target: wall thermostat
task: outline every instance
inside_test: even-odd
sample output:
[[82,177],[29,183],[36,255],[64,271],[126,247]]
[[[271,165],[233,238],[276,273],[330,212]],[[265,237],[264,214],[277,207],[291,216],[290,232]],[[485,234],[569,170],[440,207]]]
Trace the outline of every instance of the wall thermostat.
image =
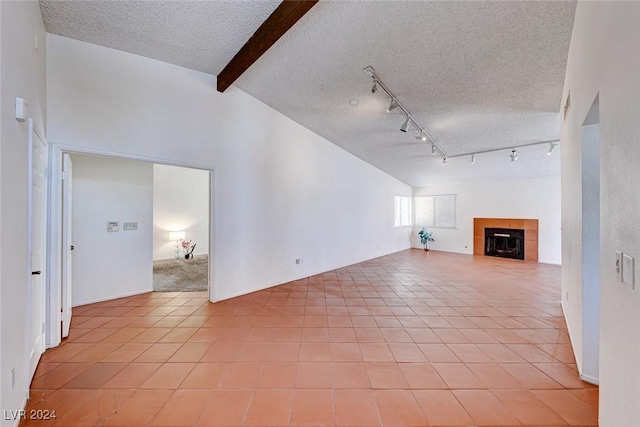
[[115,232],[119,231],[119,225],[118,221],[108,221],[107,224],[107,231],[110,232]]

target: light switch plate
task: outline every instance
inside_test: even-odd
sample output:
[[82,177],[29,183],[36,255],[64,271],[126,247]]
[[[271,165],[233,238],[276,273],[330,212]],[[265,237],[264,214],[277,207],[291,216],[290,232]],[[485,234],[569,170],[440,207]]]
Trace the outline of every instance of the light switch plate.
[[119,231],[119,225],[118,221],[108,221],[107,224],[107,231],[110,232],[115,232]]
[[615,266],[616,274],[617,274],[620,281],[622,281],[621,273],[622,269],[622,252],[620,251],[616,251],[615,256]]
[[21,123],[25,122],[25,120],[27,116],[27,105],[26,101],[22,98],[16,97],[15,100],[15,117],[17,121]]
[[123,225],[123,229],[124,231],[137,230],[137,222],[124,222]]
[[634,265],[634,259],[631,255],[623,254],[622,261],[622,281],[627,284],[633,289],[635,288]]

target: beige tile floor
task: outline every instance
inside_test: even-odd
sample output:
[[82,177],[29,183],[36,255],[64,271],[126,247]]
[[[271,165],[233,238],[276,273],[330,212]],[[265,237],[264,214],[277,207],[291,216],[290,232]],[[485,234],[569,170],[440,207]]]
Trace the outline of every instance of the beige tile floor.
[[33,381],[28,409],[56,410],[56,420],[23,422],[29,426],[334,426],[597,425],[598,388],[579,380],[559,302],[559,266],[419,250],[409,250],[215,304],[208,303],[205,293],[151,293],[75,308],[70,337],[59,347],[45,352]]

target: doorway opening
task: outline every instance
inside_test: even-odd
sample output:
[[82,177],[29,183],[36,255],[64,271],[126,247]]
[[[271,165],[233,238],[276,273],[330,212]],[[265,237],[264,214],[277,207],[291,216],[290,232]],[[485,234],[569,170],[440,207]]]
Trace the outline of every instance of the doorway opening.
[[600,137],[599,98],[597,95],[583,123],[581,130],[581,164],[582,186],[582,321],[583,349],[582,376],[584,380],[594,383],[598,383],[599,374],[600,294]]
[[157,292],[183,292],[204,291],[208,290],[209,206],[209,172],[191,168],[153,164],[153,290]]
[[[184,289],[179,291],[197,290],[206,292],[210,301],[214,301],[213,270],[213,192],[215,176],[213,171],[186,164],[170,165],[158,160],[53,144],[51,152],[51,202],[50,271],[49,320],[48,347],[55,347],[67,335],[73,307],[154,291],[153,280],[154,254],[154,241],[169,250],[172,261],[176,261],[174,242],[169,242],[169,233],[176,230],[161,229],[162,223],[154,223],[154,199],[161,197],[154,193],[154,170],[172,167],[198,174],[200,231],[184,235],[186,241],[191,240],[193,252],[200,265],[201,283],[197,289]],[[195,185],[193,177],[174,177],[172,184],[186,192],[185,188]],[[173,225],[185,229],[195,225],[184,222]],[[72,194],[71,201],[63,196]],[[166,204],[178,196],[172,195]],[[181,251],[182,261],[185,254]]]

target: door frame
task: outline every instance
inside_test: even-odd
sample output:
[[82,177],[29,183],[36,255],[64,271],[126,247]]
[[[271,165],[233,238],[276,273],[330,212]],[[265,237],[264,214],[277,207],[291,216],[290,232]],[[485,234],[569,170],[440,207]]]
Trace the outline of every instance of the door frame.
[[216,220],[217,216],[215,191],[216,185],[216,169],[199,164],[115,152],[85,147],[67,145],[59,143],[49,143],[49,212],[47,226],[49,233],[47,256],[47,266],[50,273],[47,278],[47,327],[46,348],[58,346],[62,341],[60,324],[61,320],[60,305],[62,294],[62,168],[63,153],[104,156],[108,157],[140,161],[151,163],[205,170],[209,172],[209,246],[208,251],[209,257],[208,288],[209,301],[214,302],[219,300],[217,287],[218,277],[216,242]]

